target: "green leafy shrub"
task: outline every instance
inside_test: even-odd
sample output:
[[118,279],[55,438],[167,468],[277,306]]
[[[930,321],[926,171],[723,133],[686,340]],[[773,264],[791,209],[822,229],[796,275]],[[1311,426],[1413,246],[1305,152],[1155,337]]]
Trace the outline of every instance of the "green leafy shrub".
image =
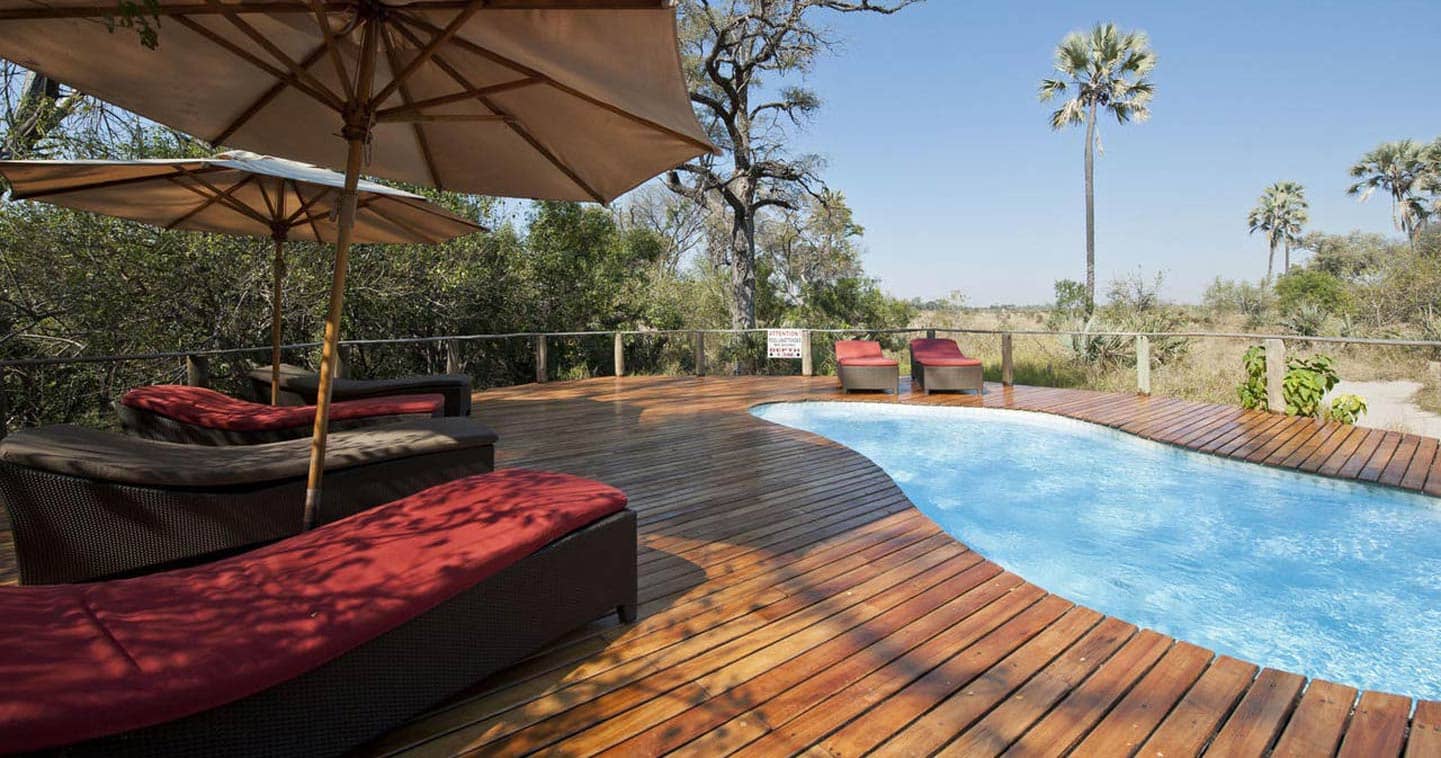
[[1308,358],[1293,358],[1287,362],[1287,371],[1283,379],[1283,397],[1285,401],[1287,415],[1317,417],[1322,416],[1322,402],[1325,394],[1331,390],[1339,380],[1332,358],[1323,354]]
[[1344,281],[1329,272],[1308,268],[1297,268],[1281,276],[1275,284],[1278,306],[1284,312],[1292,312],[1309,303],[1329,314],[1338,314],[1350,309],[1350,300]]
[[1334,397],[1327,412],[1327,419],[1344,424],[1354,424],[1367,410],[1367,405],[1364,399],[1354,394],[1349,393]]
[[1260,345],[1254,345],[1247,350],[1243,356],[1243,366],[1247,378],[1236,388],[1241,405],[1244,409],[1268,411],[1265,348]]

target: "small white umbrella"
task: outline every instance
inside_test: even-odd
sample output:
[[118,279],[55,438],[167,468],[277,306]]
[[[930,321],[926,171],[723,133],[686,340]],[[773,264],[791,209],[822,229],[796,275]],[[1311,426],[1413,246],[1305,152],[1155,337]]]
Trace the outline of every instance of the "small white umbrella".
[[[274,243],[272,321],[272,404],[278,400],[281,329],[281,292],[284,267],[284,244],[291,239],[333,244],[338,237],[337,216],[345,178],[342,174],[306,164],[242,151],[231,151],[212,158],[196,159],[114,161],[94,160],[44,160],[0,161],[0,173],[10,182],[12,200],[30,200],[142,222],[163,228],[270,237]],[[484,228],[413,193],[362,180],[358,182],[353,240],[358,243],[440,243]]]

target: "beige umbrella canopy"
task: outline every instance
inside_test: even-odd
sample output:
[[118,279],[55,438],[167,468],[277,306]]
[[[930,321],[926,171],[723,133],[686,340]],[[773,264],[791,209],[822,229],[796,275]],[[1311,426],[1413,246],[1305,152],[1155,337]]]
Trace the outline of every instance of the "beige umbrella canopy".
[[[331,243],[338,238],[337,216],[344,175],[332,171],[293,161],[234,150],[207,159],[112,161],[66,160],[0,161],[0,174],[11,182],[11,199],[37,201],[146,223],[165,228],[270,237],[274,242],[272,317],[272,404],[278,397],[281,332],[281,291],[284,268],[284,245],[289,239]],[[361,243],[438,243],[484,229],[479,224],[452,213],[412,193],[363,180],[359,182],[353,241]]]
[[348,187],[340,210],[334,278],[327,318],[305,519],[311,525],[319,502],[332,377],[351,233],[355,184],[363,167],[373,175],[467,192],[550,199],[607,201],[653,176],[712,148],[691,109],[680,66],[672,0],[164,0],[140,5],[159,22],[159,48],[149,51],[123,30],[111,34],[114,0],[0,0],[0,55],[91,94],[207,140],[345,169]]

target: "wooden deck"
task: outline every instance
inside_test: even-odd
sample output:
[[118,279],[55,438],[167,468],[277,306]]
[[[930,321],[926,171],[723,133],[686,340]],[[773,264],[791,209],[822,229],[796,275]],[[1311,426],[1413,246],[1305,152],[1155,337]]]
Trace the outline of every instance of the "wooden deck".
[[[915,509],[882,470],[843,446],[755,419],[745,409],[762,400],[839,399],[834,378],[640,378],[529,385],[479,394],[475,413],[501,433],[500,463],[566,471],[601,479],[627,490],[641,521],[641,619],[633,625],[594,624],[368,748],[366,754],[589,755],[862,755],[1196,755],[1441,755],[1441,703],[1412,701],[1257,667],[1080,607],[992,564],[946,534]],[[1441,494],[1441,460],[1435,440],[1167,399],[1037,388],[991,386],[987,395],[902,395],[901,402],[1006,407],[1059,413],[1215,454]],[[896,402],[895,397],[851,396],[860,402]]]

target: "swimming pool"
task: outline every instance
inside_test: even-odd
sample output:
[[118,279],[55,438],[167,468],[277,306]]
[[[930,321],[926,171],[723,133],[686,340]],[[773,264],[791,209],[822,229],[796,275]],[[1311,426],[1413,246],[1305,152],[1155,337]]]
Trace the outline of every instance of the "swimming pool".
[[762,419],[819,434],[864,454],[885,470],[924,514],[981,554],[1043,588],[1094,609],[1251,662],[1360,687],[1431,699],[1441,697],[1441,502],[1425,496],[1228,460],[1156,443],[1085,422],[1020,411],[862,403],[804,402],[757,406],[751,412]]

